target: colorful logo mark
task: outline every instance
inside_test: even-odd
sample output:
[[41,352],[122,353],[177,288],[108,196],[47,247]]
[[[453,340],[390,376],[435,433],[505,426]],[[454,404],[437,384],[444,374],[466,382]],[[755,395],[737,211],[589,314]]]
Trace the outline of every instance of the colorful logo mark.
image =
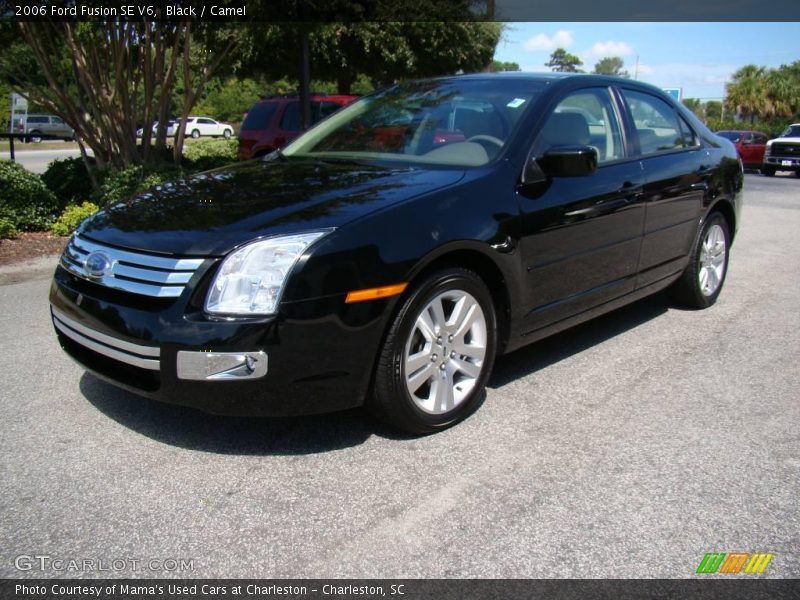
[[759,574],[763,573],[773,557],[773,553],[707,553],[697,568],[696,573],[708,574],[718,573],[727,574],[737,574],[741,572],[748,574]]

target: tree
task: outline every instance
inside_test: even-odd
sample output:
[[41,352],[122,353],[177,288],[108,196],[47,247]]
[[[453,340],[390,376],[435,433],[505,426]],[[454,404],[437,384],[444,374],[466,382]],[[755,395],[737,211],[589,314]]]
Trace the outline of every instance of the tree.
[[505,62],[493,60],[489,67],[489,72],[517,72],[521,70],[519,64],[515,62]]
[[544,64],[549,67],[555,72],[582,72],[578,67],[582,66],[583,62],[576,56],[569,53],[564,48],[557,48],[551,55],[548,63]]
[[690,110],[699,118],[702,120],[705,118],[705,113],[704,115],[705,108],[703,103],[699,99],[695,98],[685,98],[682,103]]
[[[150,123],[154,120],[164,123],[171,116],[174,89],[179,79],[181,87],[179,114],[186,116],[199,98],[208,80],[229,56],[239,39],[236,30],[216,23],[196,25],[190,21],[154,22],[141,19],[126,21],[109,20],[87,22],[21,21],[14,24],[18,29],[6,41],[5,50],[0,56],[0,80],[27,95],[30,101],[61,117],[74,129],[83,149],[85,143],[92,151],[99,167],[111,166],[123,168],[152,160],[160,153],[152,152]],[[173,153],[176,163],[182,157],[183,129],[178,128]],[[166,146],[166,129],[162,127],[155,143],[156,148]],[[141,146],[137,146],[136,131],[140,125],[145,125]],[[23,41],[13,41],[20,35]]]
[[726,108],[753,122],[758,118],[763,120],[792,118],[800,109],[800,60],[788,65],[783,65],[777,69],[771,69],[754,65],[747,65],[736,71],[727,87],[725,104]]
[[[301,25],[308,30],[313,78],[326,79],[334,73],[339,93],[349,94],[360,76],[366,76],[376,87],[404,79],[452,74],[459,71],[468,72],[484,71],[489,66],[502,33],[502,25],[498,23],[472,22],[394,22],[315,23]],[[298,36],[300,27],[284,24],[264,27],[260,37],[251,49],[244,70],[276,78],[293,71],[297,60],[293,42]]]
[[754,65],[746,65],[735,72],[730,83],[726,86],[726,108],[741,115],[744,119],[749,118],[751,123],[755,122],[756,117],[764,111],[766,98],[766,68]]
[[710,100],[705,103],[705,115],[707,120],[721,120],[722,116],[722,103],[719,101]]
[[596,63],[594,69],[594,74],[599,74],[623,77],[626,78],[630,78],[629,72],[623,69],[624,63],[622,59],[618,57],[605,57]]

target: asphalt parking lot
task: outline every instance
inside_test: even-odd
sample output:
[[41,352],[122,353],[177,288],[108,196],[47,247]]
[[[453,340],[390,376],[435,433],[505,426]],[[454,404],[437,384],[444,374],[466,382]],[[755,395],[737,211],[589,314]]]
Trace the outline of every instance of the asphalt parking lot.
[[[125,561],[125,567],[102,575],[134,577],[437,577],[520,578],[691,577],[706,552],[773,552],[766,576],[800,578],[800,258],[800,178],[747,176],[742,226],[732,252],[728,280],[718,304],[706,311],[680,310],[658,295],[498,360],[483,409],[466,422],[441,434],[417,439],[398,436],[356,411],[312,418],[265,420],[219,418],[141,399],[89,377],[59,350],[48,315],[49,264],[0,274],[1,395],[0,577],[98,576],[97,571],[67,572],[19,561],[20,556],[44,555],[61,560]],[[169,569],[183,559],[193,570]]]

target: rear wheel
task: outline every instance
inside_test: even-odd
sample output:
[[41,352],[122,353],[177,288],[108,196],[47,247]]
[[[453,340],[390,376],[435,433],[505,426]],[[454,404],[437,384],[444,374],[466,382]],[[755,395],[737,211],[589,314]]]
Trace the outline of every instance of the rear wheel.
[[196,139],[200,137],[200,134],[199,130],[195,129],[196,130],[192,130],[191,135],[192,138]]
[[766,176],[774,176],[777,170],[773,167],[768,166],[764,166],[761,168],[761,172]]
[[705,308],[715,303],[722,289],[726,277],[729,257],[730,233],[726,219],[718,212],[712,212],[705,222],[694,245],[689,264],[679,280],[675,282],[670,290],[674,299],[680,303],[693,308]]
[[29,133],[29,135],[28,140],[33,143],[39,144],[42,140],[42,134],[39,130],[34,130]]
[[485,395],[485,386],[495,358],[497,329],[494,305],[487,287],[475,273],[461,268],[452,268],[434,273],[415,286],[405,299],[399,312],[391,326],[378,361],[373,395],[367,405],[372,413],[395,427],[416,434],[431,433],[448,427],[464,419],[479,407]]

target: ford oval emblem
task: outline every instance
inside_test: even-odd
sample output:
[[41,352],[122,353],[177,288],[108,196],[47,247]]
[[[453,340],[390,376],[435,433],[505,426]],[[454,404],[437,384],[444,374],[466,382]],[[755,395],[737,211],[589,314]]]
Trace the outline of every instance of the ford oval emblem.
[[106,253],[98,251],[99,252],[92,252],[87,258],[85,262],[85,271],[89,277],[98,279],[108,274],[112,266],[112,262],[110,258]]

